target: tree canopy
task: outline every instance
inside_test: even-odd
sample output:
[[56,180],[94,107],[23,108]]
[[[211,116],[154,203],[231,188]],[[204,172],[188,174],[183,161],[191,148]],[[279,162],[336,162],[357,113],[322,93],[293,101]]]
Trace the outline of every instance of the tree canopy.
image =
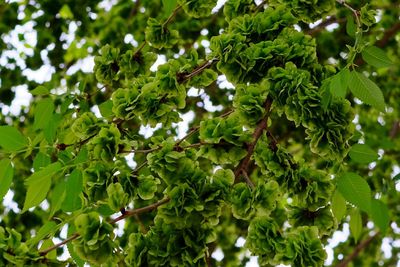
[[[255,255],[260,266],[290,265],[294,266],[397,266],[400,253],[400,169],[399,165],[400,153],[400,2],[395,0],[271,0],[267,1],[239,0],[86,0],[3,0],[0,4],[0,196],[4,200],[0,214],[0,266],[131,266],[245,266]],[[21,100],[21,95],[28,96],[20,110],[13,109]],[[333,236],[340,232],[346,237],[339,242]]]

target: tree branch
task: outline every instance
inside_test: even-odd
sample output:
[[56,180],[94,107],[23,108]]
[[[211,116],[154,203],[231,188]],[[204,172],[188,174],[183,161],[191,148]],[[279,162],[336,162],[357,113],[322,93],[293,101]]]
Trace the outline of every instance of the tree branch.
[[114,224],[119,221],[132,216],[150,211],[151,211],[158,208],[160,206],[170,201],[170,198],[168,197],[157,202],[147,206],[140,208],[128,211],[125,212],[125,213],[118,217],[110,221],[111,224]]
[[396,33],[400,31],[400,22],[396,22],[392,27],[385,31],[383,36],[380,40],[376,42],[376,46],[381,47],[381,48],[385,47],[388,42],[396,35]]
[[360,252],[368,246],[373,240],[375,238],[381,233],[378,232],[366,239],[358,245],[356,247],[352,253],[345,259],[336,266],[337,267],[345,267],[358,256]]
[[251,157],[253,153],[258,140],[261,136],[264,130],[267,129],[267,121],[270,114],[271,110],[272,101],[269,99],[266,100],[265,107],[266,113],[262,120],[259,122],[253,134],[253,142],[248,145],[246,157],[241,161],[238,167],[234,172],[235,176],[235,183],[238,182],[241,173],[246,172],[247,175],[247,172]]
[[[170,201],[170,200],[169,196],[157,202],[147,206],[129,211],[127,211],[122,215],[110,221],[109,223],[113,224],[128,217],[134,216],[139,214],[151,211],[158,208],[160,206]],[[79,233],[76,233],[71,236],[63,241],[48,248],[39,252],[40,255],[43,256],[52,251],[64,245],[73,240],[78,238],[80,236]]]
[[77,238],[80,236],[78,233],[76,233],[71,236],[63,241],[48,248],[44,250],[39,252],[40,255],[43,256],[52,251],[60,247]]
[[179,83],[182,83],[195,76],[199,74],[204,70],[210,67],[214,62],[219,61],[216,59],[212,59],[214,60],[207,61],[195,68],[192,72],[187,74],[183,73],[178,73],[177,75],[177,79]]

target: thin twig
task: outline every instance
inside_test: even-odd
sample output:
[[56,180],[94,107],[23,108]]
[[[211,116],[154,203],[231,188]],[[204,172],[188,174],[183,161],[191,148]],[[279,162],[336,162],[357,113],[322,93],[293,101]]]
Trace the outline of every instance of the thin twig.
[[[158,208],[160,206],[170,201],[170,200],[169,196],[157,202],[147,206],[140,208],[128,211],[127,211],[122,215],[110,221],[109,223],[114,224],[121,220],[125,219],[125,218],[137,215],[143,213],[151,211]],[[63,241],[48,248],[39,252],[40,255],[43,256],[52,251],[66,244],[71,241],[76,239],[80,236],[79,233],[76,233],[71,236]]]
[[182,73],[178,73],[177,75],[179,84],[180,83],[182,83],[199,74],[204,70],[210,67],[215,62],[219,60],[215,59],[212,59],[214,60],[207,61],[195,68],[191,73],[184,75]]
[[389,135],[390,139],[394,139],[399,132],[400,130],[400,123],[397,119],[393,124]]
[[134,57],[138,55],[145,46],[147,43],[148,42],[144,41],[142,43],[137,49],[134,54]]
[[335,1],[344,6],[351,11],[354,15],[356,19],[356,21],[358,28],[361,28],[361,24],[358,11],[356,10],[348,4],[347,4],[345,0],[337,0]]
[[185,140],[198,131],[201,128],[198,126],[194,127],[193,127],[186,135],[176,142],[176,146],[178,146]]
[[345,267],[358,256],[360,252],[368,246],[373,240],[375,238],[379,235],[379,232],[376,233],[365,240],[359,244],[349,256],[337,265],[335,266],[338,267]]
[[250,188],[254,189],[255,187],[254,183],[252,181],[248,175],[247,172],[248,171],[242,170],[243,177],[244,177],[246,182],[250,187]]
[[128,211],[116,218],[110,221],[111,224],[115,224],[115,223],[124,219],[128,217],[135,216],[133,215],[144,213],[156,209],[160,206],[170,201],[170,198],[168,197],[157,202],[147,206],[140,208]]
[[178,5],[173,11],[172,13],[162,25],[162,28],[165,28],[171,21],[176,15],[177,13],[182,7],[181,5]]
[[48,248],[39,252],[39,254],[43,256],[50,252],[51,251],[56,249],[60,247],[77,238],[80,236],[78,233],[76,233],[71,236],[63,241]]
[[264,130],[267,129],[267,121],[270,114],[271,110],[272,101],[268,98],[265,104],[266,115],[265,113],[265,115],[258,124],[253,134],[253,142],[248,145],[246,157],[242,160],[237,168],[234,173],[235,175],[235,181],[236,183],[239,179],[240,175],[244,170],[247,174],[247,172],[251,157],[253,153],[258,140],[261,136]]

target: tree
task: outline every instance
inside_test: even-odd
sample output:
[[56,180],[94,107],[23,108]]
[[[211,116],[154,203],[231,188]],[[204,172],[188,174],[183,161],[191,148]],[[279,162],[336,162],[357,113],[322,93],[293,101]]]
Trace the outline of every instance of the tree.
[[[0,196],[16,207],[2,206],[0,229],[0,266],[82,266],[85,262],[93,266],[245,266],[251,255],[258,256],[259,266],[322,266],[327,257],[326,248],[334,233],[350,227],[351,236],[333,248],[333,258],[325,264],[333,266],[394,266],[399,263],[399,162],[400,98],[399,1],[323,0],[272,0],[268,1],[236,0],[187,0],[85,1],[22,0],[0,2],[0,109]],[[28,90],[33,99],[18,113],[10,111],[21,91]],[[43,82],[36,78],[47,68],[51,72]],[[380,245],[389,243],[390,256],[384,255]],[[212,256],[217,250],[225,256],[218,260]],[[245,246],[236,243],[244,239]]]

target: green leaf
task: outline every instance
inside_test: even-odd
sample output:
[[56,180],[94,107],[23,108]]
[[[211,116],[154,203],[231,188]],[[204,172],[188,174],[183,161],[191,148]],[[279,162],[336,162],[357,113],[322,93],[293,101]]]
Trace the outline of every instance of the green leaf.
[[[82,267],[84,266],[85,262],[79,257],[75,251],[74,246],[72,243],[73,242],[69,242],[68,241],[67,246],[68,251],[72,258],[75,262],[77,266]],[[67,233],[68,237],[69,237],[76,233],[76,229],[73,223],[69,223]]]
[[175,7],[177,3],[177,0],[162,0],[163,6],[164,8],[163,13],[166,14],[166,18],[167,17],[171,14]]
[[376,108],[381,111],[385,111],[385,104],[383,95],[381,91],[377,85],[364,75],[356,71],[352,71],[350,77],[349,87],[352,92],[354,96],[358,98],[366,104],[368,104]]
[[385,52],[381,49],[377,47],[373,46],[369,46],[369,47],[364,48],[361,54],[364,61],[373,66],[377,68],[382,68],[391,66],[393,63],[388,57]]
[[362,232],[362,220],[360,212],[358,209],[353,209],[350,214],[350,223],[349,221],[350,226],[350,230],[352,235],[355,240],[356,244]]
[[49,98],[45,98],[39,102],[38,103],[35,109],[34,124],[34,128],[37,129],[41,129],[45,128],[50,121],[51,120],[54,109],[54,105],[53,101]]
[[108,117],[113,115],[112,109],[113,105],[113,104],[112,100],[108,100],[102,103],[98,106],[100,112],[103,117]]
[[39,171],[41,169],[44,167],[48,166],[51,162],[50,156],[47,155],[41,152],[39,152],[35,157],[33,163],[33,167],[35,172]]
[[58,230],[57,224],[53,221],[48,221],[39,229],[37,233],[34,237],[27,240],[26,244],[29,246],[35,245],[36,244],[41,240],[47,237],[48,235],[53,234]]
[[39,205],[46,197],[51,185],[51,179],[54,174],[58,172],[61,168],[61,164],[58,162],[51,164],[39,171],[31,175],[25,182],[28,187],[23,209],[22,213],[30,208]]
[[349,172],[345,173],[338,178],[337,184],[337,188],[342,195],[346,200],[354,205],[364,211],[369,212],[371,208],[371,191],[369,186],[367,182],[363,178],[358,175],[354,173]]
[[36,88],[30,91],[31,94],[35,96],[42,95],[46,95],[50,93],[49,89],[43,86],[37,86]]
[[[40,250],[43,250],[50,247],[54,246],[54,244],[52,240],[51,239],[48,239],[44,240],[40,248]],[[51,259],[56,259],[57,255],[57,251],[55,250],[53,250],[51,251],[45,255],[46,258]]]
[[60,10],[59,13],[61,17],[61,18],[66,19],[73,19],[74,17],[74,16],[70,8],[67,4],[64,4]]
[[337,221],[341,221],[341,220],[344,216],[346,213],[346,209],[347,209],[346,205],[346,201],[337,189],[333,194],[331,204],[332,211]]
[[356,30],[357,32],[357,27],[355,23],[354,19],[352,15],[348,15],[350,16],[347,16],[346,29],[347,34],[351,37],[355,38]]
[[330,91],[332,95],[342,99],[344,99],[346,95],[347,91],[350,73],[350,71],[346,68],[341,71],[332,77],[330,84]]
[[66,196],[62,204],[62,210],[66,212],[72,212],[77,210],[81,208],[82,206],[82,201],[80,197],[83,187],[82,175],[80,171],[76,168],[68,177],[66,184]]
[[400,173],[399,173],[393,177],[393,179],[395,182],[400,181]]
[[351,147],[351,148],[349,152],[349,155],[352,160],[358,163],[363,163],[367,164],[377,160],[379,155],[373,150],[368,146],[364,144],[356,144]]
[[8,159],[4,159],[0,161],[0,199],[1,201],[8,191],[11,185],[13,177],[14,171],[13,167],[10,160]]
[[57,211],[60,210],[61,207],[64,200],[66,196],[66,182],[64,181],[57,183],[55,187],[52,190],[50,198],[51,208],[49,218],[52,218]]
[[56,114],[53,114],[48,124],[44,127],[43,132],[47,142],[52,143],[54,143],[54,141],[56,137],[58,126],[62,118],[61,114],[60,114],[54,113]]
[[4,148],[6,150],[15,152],[24,148],[28,146],[28,140],[15,128],[11,126],[0,126],[0,146]]
[[371,216],[373,221],[380,229],[383,233],[385,233],[390,223],[389,210],[386,204],[379,200],[375,199],[373,199],[371,203]]

